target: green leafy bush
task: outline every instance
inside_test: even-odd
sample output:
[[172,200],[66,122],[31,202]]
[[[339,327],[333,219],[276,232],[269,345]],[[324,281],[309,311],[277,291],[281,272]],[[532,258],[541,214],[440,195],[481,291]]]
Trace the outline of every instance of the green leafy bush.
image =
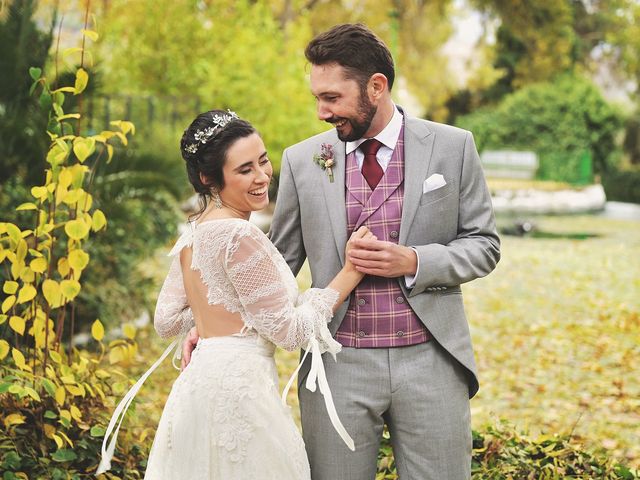
[[486,108],[458,119],[457,125],[473,132],[480,151],[487,149],[509,149],[532,150],[539,154],[540,166],[537,177],[544,180],[564,181],[571,183],[587,183],[592,180],[588,157],[593,161],[593,173],[602,174],[610,169],[618,158],[615,137],[621,125],[621,119],[618,113],[607,103],[594,85],[579,76],[565,75],[553,82],[536,84],[524,88],[508,96],[496,108]]
[[[516,431],[513,427],[504,422],[473,433],[472,479],[483,480],[504,480],[571,479],[631,480],[640,478],[639,473],[609,460],[605,455],[585,451],[578,442],[567,436],[543,436],[533,439]],[[385,430],[378,460],[378,472],[375,480],[398,479],[388,434]]]
[[[95,135],[80,135],[81,113],[67,113],[62,109],[67,95],[81,95],[90,78],[81,65],[75,73],[73,86],[54,87],[40,68],[34,67],[28,70],[33,82],[31,90],[43,99],[49,142],[41,173],[42,183],[27,190],[13,184],[9,198],[16,199],[23,195],[22,202],[15,210],[29,215],[24,223],[0,222],[0,263],[2,267],[0,309],[0,467],[4,479],[64,479],[85,477],[97,467],[104,430],[99,425],[106,423],[108,397],[121,394],[131,382],[120,366],[129,367],[137,354],[136,331],[132,325],[123,325],[124,338],[103,345],[105,330],[99,319],[94,321],[91,330],[94,340],[93,351],[78,350],[71,339],[68,348],[63,341],[63,332],[73,339],[77,301],[92,260],[91,239],[106,229],[107,217],[95,204],[90,189],[97,161],[109,162],[113,154],[113,141],[128,143],[127,135],[134,134],[134,126],[130,122],[112,121],[114,130],[105,130]],[[115,475],[126,467],[138,472],[144,460],[136,441],[125,442],[123,459],[114,470]],[[93,40],[98,34],[85,26],[82,36]],[[89,169],[89,158],[95,158]]]

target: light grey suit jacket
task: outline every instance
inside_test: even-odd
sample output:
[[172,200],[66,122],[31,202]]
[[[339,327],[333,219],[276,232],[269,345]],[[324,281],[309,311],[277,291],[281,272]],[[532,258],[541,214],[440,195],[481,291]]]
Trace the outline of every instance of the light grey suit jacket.
[[[460,285],[490,273],[498,263],[500,243],[496,231],[490,196],[471,133],[454,127],[405,116],[405,148],[404,195],[399,244],[415,247],[418,254],[419,269],[414,288],[407,289],[403,278],[397,278],[412,308],[434,337],[468,372],[470,398],[478,391],[478,380],[468,324],[465,316]],[[332,129],[288,148],[283,155],[277,201],[270,234],[271,239],[296,275],[308,257],[314,287],[326,287],[343,265],[345,245],[347,240],[347,220],[345,204],[345,143],[338,139],[336,131]],[[320,153],[323,142],[332,145],[334,152],[334,182],[330,182],[327,173],[313,162],[313,155]],[[423,194],[423,181],[436,172],[444,176],[446,186]],[[331,332],[335,334],[349,305],[345,302],[336,313],[330,325]]]

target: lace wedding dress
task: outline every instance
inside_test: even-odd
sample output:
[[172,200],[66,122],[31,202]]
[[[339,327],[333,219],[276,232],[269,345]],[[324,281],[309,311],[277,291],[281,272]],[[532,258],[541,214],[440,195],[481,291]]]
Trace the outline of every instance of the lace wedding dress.
[[[201,339],[192,355],[191,362],[174,383],[163,412],[149,458],[145,480],[190,479],[219,479],[302,480],[311,478],[303,442],[287,406],[279,400],[278,379],[273,356],[275,344],[291,351],[303,347],[312,350],[315,365],[320,353],[328,351],[334,355],[341,349],[327,328],[338,293],[330,289],[311,289],[300,296],[295,279],[283,258],[264,234],[253,224],[241,219],[204,221],[183,234],[171,252],[174,258],[158,299],[154,323],[161,337],[171,337],[187,331],[193,326],[193,315],[187,303],[180,262],[180,251],[187,246],[192,248],[191,269],[197,270],[206,289],[208,305],[221,305],[231,313],[239,312],[245,325],[241,333],[230,336]],[[323,392],[333,423],[337,417],[328,392]],[[323,391],[324,370],[315,374]]]

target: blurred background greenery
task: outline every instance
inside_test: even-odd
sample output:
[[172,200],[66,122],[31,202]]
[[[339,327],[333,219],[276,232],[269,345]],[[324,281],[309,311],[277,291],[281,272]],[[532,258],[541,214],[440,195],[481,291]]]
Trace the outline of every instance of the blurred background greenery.
[[[640,4],[635,0],[272,0],[103,0],[90,3],[91,23],[101,36],[82,63],[91,73],[91,81],[78,105],[64,105],[67,113],[82,108],[84,133],[98,133],[116,118],[134,121],[137,132],[128,149],[116,150],[112,163],[99,165],[91,190],[96,204],[109,218],[108,230],[90,241],[91,263],[76,305],[76,328],[86,331],[97,317],[113,328],[153,311],[156,293],[167,266],[162,257],[185,217],[181,207],[191,195],[177,145],[184,128],[197,113],[212,108],[230,108],[251,121],[262,134],[277,171],[283,148],[329,127],[316,119],[314,101],[309,91],[303,47],[317,33],[337,23],[363,21],[385,40],[394,54],[398,75],[393,98],[412,115],[453,124],[472,130],[479,149],[535,150],[541,161],[535,179],[577,186],[584,184],[583,158],[588,158],[587,182],[603,183],[608,200],[640,203]],[[576,433],[588,446],[605,448],[618,460],[639,466],[640,387],[632,368],[640,359],[638,221],[612,221],[591,216],[546,218],[536,221],[552,238],[505,238],[504,260],[492,276],[469,286],[466,298],[484,383],[475,405],[475,426],[490,421],[494,415],[538,431]],[[43,183],[46,151],[47,99],[30,96],[29,66],[40,67],[63,85],[80,62],[77,42],[88,0],[0,0],[0,220],[29,225],[29,213],[13,210],[30,197],[30,187]],[[137,418],[146,443],[153,414]],[[159,413],[163,392],[153,392],[154,401],[141,408]],[[283,357],[282,376],[293,370],[293,357]],[[142,349],[141,366],[150,362],[149,350]],[[506,363],[511,371],[519,372],[519,378],[504,376]]]

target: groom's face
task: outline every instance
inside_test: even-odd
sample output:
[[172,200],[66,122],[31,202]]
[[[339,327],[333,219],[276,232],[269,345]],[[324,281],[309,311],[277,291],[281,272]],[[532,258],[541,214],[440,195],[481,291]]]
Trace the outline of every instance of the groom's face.
[[363,90],[357,81],[346,76],[344,68],[336,63],[322,65],[312,65],[310,77],[311,90],[317,102],[317,110],[318,118],[335,126],[339,138],[343,141],[354,141],[366,136],[378,107],[372,104],[365,87]]

